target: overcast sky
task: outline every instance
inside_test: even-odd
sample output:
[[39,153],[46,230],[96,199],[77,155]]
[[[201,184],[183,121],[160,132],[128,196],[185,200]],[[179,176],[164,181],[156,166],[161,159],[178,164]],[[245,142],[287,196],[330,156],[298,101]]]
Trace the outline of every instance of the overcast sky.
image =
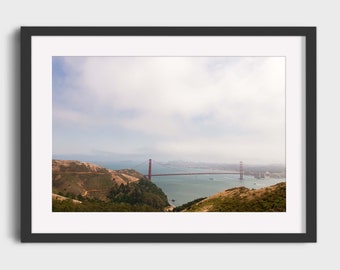
[[96,155],[112,155],[122,160],[133,159],[145,160],[151,158],[161,161],[177,160],[192,161],[237,163],[241,160],[247,163],[284,163],[285,159],[285,58],[281,57],[53,57],[53,155],[77,154]]

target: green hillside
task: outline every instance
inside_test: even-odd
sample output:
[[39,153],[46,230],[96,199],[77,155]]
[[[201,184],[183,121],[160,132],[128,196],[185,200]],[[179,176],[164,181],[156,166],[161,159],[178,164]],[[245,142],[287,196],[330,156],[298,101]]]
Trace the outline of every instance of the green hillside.
[[282,182],[272,186],[255,190],[256,189],[250,189],[243,187],[229,189],[209,197],[195,200],[177,208],[176,211],[191,212],[286,212],[286,183]]
[[[85,162],[60,160],[53,160],[52,165],[52,187],[53,197],[52,210],[56,212],[94,212],[117,211],[163,211],[169,204],[166,196],[163,191],[150,181],[145,179],[143,175],[131,169],[118,170],[116,171],[103,168],[97,165]],[[77,201],[81,203],[74,203]]]

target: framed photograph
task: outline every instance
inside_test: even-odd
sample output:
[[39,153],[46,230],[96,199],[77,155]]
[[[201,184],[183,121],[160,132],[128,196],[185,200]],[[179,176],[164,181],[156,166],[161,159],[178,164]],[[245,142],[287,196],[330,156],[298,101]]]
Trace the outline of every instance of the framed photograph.
[[21,27],[21,238],[22,242],[316,242],[316,27]]

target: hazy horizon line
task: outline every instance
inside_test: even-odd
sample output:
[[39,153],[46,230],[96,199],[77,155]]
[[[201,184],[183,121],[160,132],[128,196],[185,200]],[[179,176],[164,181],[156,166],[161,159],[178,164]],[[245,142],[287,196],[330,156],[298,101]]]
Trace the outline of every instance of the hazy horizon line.
[[243,164],[254,165],[275,165],[286,166],[286,162],[268,162],[270,161],[264,162],[254,161],[246,162],[247,159],[235,161],[225,161],[227,162],[219,161],[198,160],[180,159],[156,159],[158,158],[153,159],[152,157],[146,158],[118,158],[117,156],[113,157],[93,155],[89,154],[52,154],[52,159],[72,160],[90,162],[132,162],[130,163],[139,162],[146,162],[151,159],[157,162],[166,163],[178,162],[187,163],[193,163],[200,164],[198,163],[211,164],[227,164],[232,165],[239,164],[242,160]]

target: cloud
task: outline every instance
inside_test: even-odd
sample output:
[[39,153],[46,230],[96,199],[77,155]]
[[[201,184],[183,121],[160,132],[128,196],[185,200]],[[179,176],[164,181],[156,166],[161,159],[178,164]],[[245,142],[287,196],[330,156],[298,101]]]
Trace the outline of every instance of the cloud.
[[[172,154],[192,159],[214,158],[220,160],[225,160],[230,156],[242,156],[250,159],[284,161],[285,121],[285,59],[281,57],[56,57],[55,60],[64,72],[56,72],[53,80],[58,81],[53,87],[53,128],[59,131],[67,127],[74,131],[96,129],[107,133],[111,137],[98,142],[96,148],[105,147],[110,149],[101,149],[115,152],[116,143],[109,144],[111,138],[122,139],[120,134],[129,134],[129,140],[124,140],[130,151],[150,151],[150,155],[155,154],[163,155],[164,160]],[[70,136],[67,143],[77,139]],[[95,144],[96,137],[88,137]],[[54,151],[59,148],[55,144]]]

